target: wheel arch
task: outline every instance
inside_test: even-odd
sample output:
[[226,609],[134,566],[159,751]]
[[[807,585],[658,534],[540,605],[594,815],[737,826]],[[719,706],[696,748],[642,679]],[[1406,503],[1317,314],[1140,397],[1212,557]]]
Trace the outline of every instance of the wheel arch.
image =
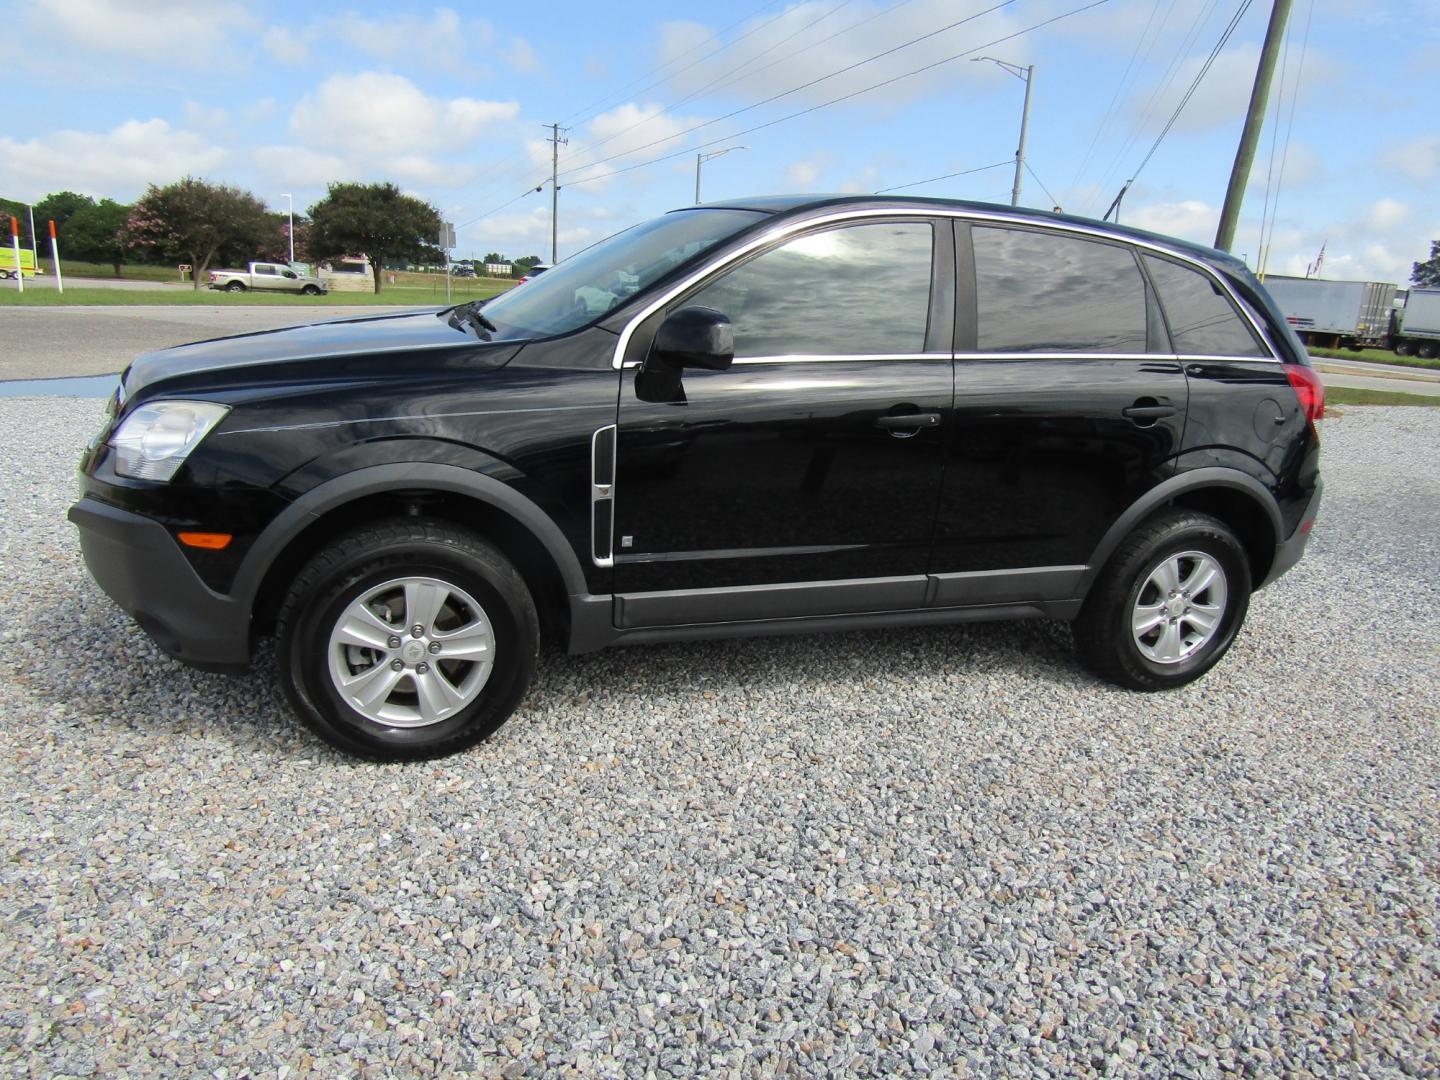
[[1283,520],[1274,496],[1255,478],[1237,470],[1220,467],[1208,467],[1181,473],[1156,486],[1135,502],[1107,531],[1093,552],[1081,584],[1083,596],[1124,538],[1143,522],[1163,509],[1181,507],[1210,514],[1222,521],[1234,531],[1245,549],[1250,565],[1252,580],[1257,587],[1267,580],[1276,555],[1276,547],[1284,538]]
[[531,590],[544,627],[564,635],[568,618],[568,597],[588,591],[578,559],[560,529],[538,505],[503,482],[458,466],[424,463],[374,465],[321,484],[295,501],[257,538],[237,575],[234,595],[250,613],[252,636],[269,629],[291,581],[302,565],[330,539],[356,525],[382,517],[423,516],[438,518],[471,529],[495,543],[516,565]]

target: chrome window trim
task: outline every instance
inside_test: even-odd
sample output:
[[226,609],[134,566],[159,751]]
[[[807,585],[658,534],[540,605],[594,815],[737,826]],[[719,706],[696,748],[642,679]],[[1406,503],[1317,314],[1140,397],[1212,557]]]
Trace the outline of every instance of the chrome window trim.
[[[785,354],[736,357],[732,364],[741,365],[784,363],[829,363],[849,361],[950,361],[953,355],[948,352],[921,353],[867,353],[845,354]],[[633,361],[629,366],[637,366]]]
[[[704,265],[668,289],[631,318],[620,333],[612,357],[612,368],[618,370],[627,366],[638,366],[638,362],[625,363],[623,359],[633,333],[640,323],[681,294],[713,274],[719,273],[762,247],[813,227],[864,221],[875,218],[950,218],[982,223],[1024,227],[1103,240],[1157,253],[1194,267],[1210,277],[1246,318],[1259,338],[1272,351],[1269,357],[1225,359],[1257,359],[1280,363],[1280,354],[1269,334],[1250,308],[1210,266],[1182,251],[1157,243],[1069,222],[1052,222],[996,212],[983,212],[947,208],[891,207],[887,208],[849,209],[785,222],[759,234],[721,260]],[[983,355],[1023,357],[1049,354],[1015,353]],[[1160,357],[1173,359],[1175,354],[1145,354],[1146,360]],[[1091,357],[1110,355],[1102,353],[1078,353],[1069,355]],[[974,358],[982,354],[957,352],[956,357]]]

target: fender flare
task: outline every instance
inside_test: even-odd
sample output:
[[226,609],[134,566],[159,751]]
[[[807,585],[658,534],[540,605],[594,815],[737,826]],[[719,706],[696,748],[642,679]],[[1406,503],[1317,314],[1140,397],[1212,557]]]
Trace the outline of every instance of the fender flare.
[[462,467],[438,463],[408,462],[367,466],[318,485],[296,499],[269,524],[256,539],[236,575],[232,596],[249,616],[259,590],[272,566],[293,539],[327,512],[360,498],[389,491],[416,489],[443,491],[467,496],[506,513],[531,532],[549,554],[570,596],[589,593],[577,556],[557,525],[537,504],[500,480]]
[[1249,496],[1265,514],[1270,527],[1272,542],[1278,545],[1284,538],[1283,520],[1275,497],[1259,480],[1239,470],[1222,467],[1204,467],[1175,475],[1148,491],[1138,499],[1114,522],[1101,539],[1088,560],[1088,566],[1080,582],[1080,595],[1084,595],[1117,547],[1141,521],[1167,502],[1190,491],[1219,488],[1239,491]]

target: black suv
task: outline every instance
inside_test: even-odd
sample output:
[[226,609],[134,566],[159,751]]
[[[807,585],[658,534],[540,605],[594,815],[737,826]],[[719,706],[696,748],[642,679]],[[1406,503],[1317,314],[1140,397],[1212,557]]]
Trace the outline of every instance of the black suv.
[[1163,237],[1058,215],[931,199],[760,198],[679,210],[625,231],[487,303],[335,321],[191,344],[140,357],[126,371],[108,423],[83,455],[82,499],[71,509],[93,577],[171,656],[208,669],[246,669],[259,637],[276,634],[281,681],[298,714],[326,741],[357,754],[390,759],[436,756],[474,744],[506,720],[531,680],[542,632],[577,653],[611,644],[1039,616],[1071,620],[1080,657],[1102,677],[1143,691],[1178,686],[1207,672],[1233,643],[1254,591],[1298,560],[1316,515],[1322,388],[1301,345],[1253,276],[1231,256]]

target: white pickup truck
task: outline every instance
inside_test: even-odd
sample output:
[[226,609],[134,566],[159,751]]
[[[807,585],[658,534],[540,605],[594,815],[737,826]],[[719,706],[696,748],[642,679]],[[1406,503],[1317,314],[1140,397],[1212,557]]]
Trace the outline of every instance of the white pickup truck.
[[307,295],[319,295],[327,291],[323,283],[316,277],[299,273],[286,264],[261,262],[251,262],[246,270],[224,269],[209,271],[209,288],[239,293],[248,289],[292,292]]

